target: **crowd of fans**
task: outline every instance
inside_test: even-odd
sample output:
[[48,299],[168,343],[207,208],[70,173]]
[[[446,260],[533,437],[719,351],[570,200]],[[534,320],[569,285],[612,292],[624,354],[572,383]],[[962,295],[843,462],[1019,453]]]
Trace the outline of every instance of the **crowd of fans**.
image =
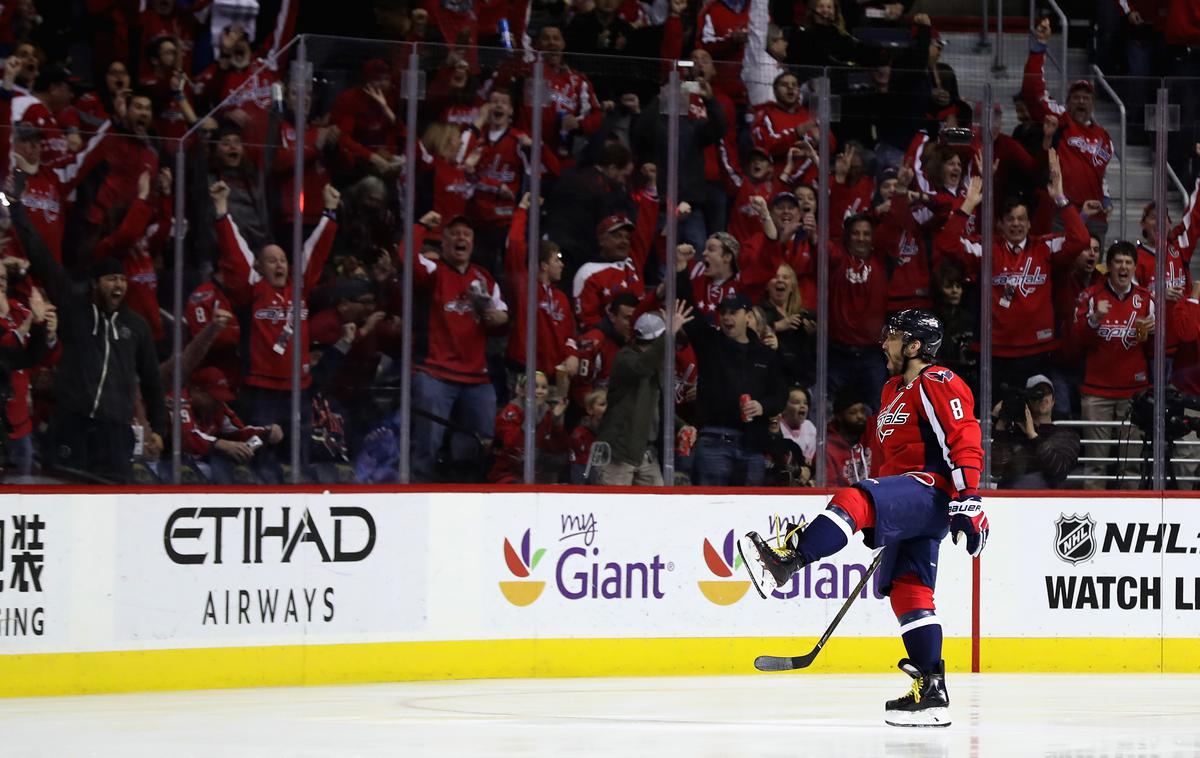
[[[414,278],[411,465],[415,481],[522,481],[526,414],[534,414],[538,482],[660,484],[663,445],[676,448],[677,477],[702,485],[811,485],[817,455],[824,455],[831,486],[871,477],[877,456],[873,422],[886,372],[878,341],[887,314],[910,307],[934,310],[946,330],[938,361],[978,385],[978,299],[992,298],[996,439],[994,471],[1001,486],[1061,487],[1081,455],[1081,438],[1109,439],[1113,428],[1064,429],[1054,419],[1126,421],[1134,397],[1150,386],[1151,334],[1165,328],[1173,384],[1186,394],[1200,394],[1200,290],[1188,272],[1200,213],[1194,189],[1184,215],[1160,235],[1153,206],[1145,209],[1136,241],[1115,238],[1105,175],[1115,145],[1094,115],[1095,85],[1074,81],[1064,104],[1051,98],[1043,74],[1050,21],[1038,23],[1013,100],[1016,128],[982,136],[931,21],[909,1],[619,0],[431,3],[404,13],[402,39],[418,45],[427,84],[416,124],[407,122],[401,88],[408,56],[397,50],[360,61],[343,51],[308,57],[315,76],[287,77],[297,10],[289,0],[265,10],[223,0],[86,3],[107,20],[83,71],[38,47],[39,0],[0,4],[0,167],[5,195],[0,221],[0,353],[8,380],[5,455],[10,473],[40,471],[110,481],[170,481],[170,420],[179,420],[185,482],[287,482],[294,364],[300,365],[300,454],[306,480],[394,482],[400,456],[403,274]],[[1191,2],[1152,3],[1162,16],[1120,1],[1133,46],[1145,43],[1144,18],[1160,19],[1160,74],[1185,72],[1200,41],[1200,14]],[[170,309],[175,234],[185,239],[182,392],[174,397]],[[827,398],[815,397],[818,258],[829,259]],[[1117,471],[1089,463],[1087,486],[1137,486],[1140,451],[1125,444]],[[818,124],[812,80],[826,66],[841,109],[834,124]],[[992,272],[981,271],[984,192],[997,198]],[[527,297],[536,292],[536,375],[526,376]],[[1157,251],[1167,251],[1165,314],[1155,312],[1152,296]],[[676,435],[660,440],[663,388],[675,394]],[[533,50],[543,63],[547,107],[532,111]],[[824,451],[809,416],[816,402],[832,409]],[[669,150],[679,159],[678,206],[666,208]],[[993,187],[983,187],[982,139],[993,141]],[[535,150],[542,173],[540,208],[528,195]],[[416,180],[416,217],[403,218],[403,187]],[[668,331],[675,334],[674,377],[662,377]],[[416,166],[402,157],[409,129],[420,136]],[[679,104],[678,140],[668,140],[669,97]],[[817,247],[818,210],[829,216],[829,248]],[[179,150],[188,169],[181,198],[172,171]],[[666,217],[677,218],[678,246],[665,249]],[[1199,144],[1176,168],[1194,179]],[[664,86],[673,60],[684,83],[675,93]],[[677,308],[665,310],[666,278],[675,277]],[[528,224],[537,213],[542,239],[529,251]],[[293,324],[293,292],[303,294],[300,325]],[[828,139],[831,166],[820,165],[819,140]],[[295,221],[303,227],[302,249],[291,249]],[[417,252],[410,272],[404,272],[406,242]]]

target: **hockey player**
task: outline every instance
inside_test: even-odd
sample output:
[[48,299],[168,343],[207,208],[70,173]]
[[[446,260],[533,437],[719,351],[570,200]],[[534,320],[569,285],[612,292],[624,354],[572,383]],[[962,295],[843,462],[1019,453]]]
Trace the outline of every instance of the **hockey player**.
[[973,413],[974,398],[964,380],[933,362],[942,340],[942,325],[930,312],[909,309],[889,317],[880,341],[892,376],[884,386],[876,432],[882,456],[878,476],[837,491],[826,510],[806,527],[787,524],[780,547],[770,545],[754,531],[739,540],[739,551],[761,596],[785,584],[799,569],[842,550],[856,531],[863,531],[865,545],[883,551],[879,570],[881,592],[890,596],[908,656],[898,666],[914,679],[910,693],[886,703],[885,722],[897,726],[948,726],[950,722],[941,648],[943,632],[935,614],[933,594],[940,541],[951,531],[955,544],[964,537],[967,552],[978,557],[988,538],[988,522],[977,491],[982,463],[981,432]]

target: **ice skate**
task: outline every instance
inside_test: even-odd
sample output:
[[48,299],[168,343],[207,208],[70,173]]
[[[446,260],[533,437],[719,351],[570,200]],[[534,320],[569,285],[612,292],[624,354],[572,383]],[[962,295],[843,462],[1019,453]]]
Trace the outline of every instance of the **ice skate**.
[[804,559],[798,552],[800,534],[805,525],[802,519],[800,524],[784,523],[779,546],[772,546],[756,532],[751,531],[738,540],[738,551],[756,590],[761,597],[766,599],[769,593],[783,586],[793,574],[805,565]]
[[890,725],[904,727],[946,727],[950,725],[949,700],[944,680],[944,661],[940,661],[931,670],[923,671],[909,659],[902,659],[899,663],[899,668],[913,678],[913,683],[909,692],[902,697],[886,703],[885,722]]

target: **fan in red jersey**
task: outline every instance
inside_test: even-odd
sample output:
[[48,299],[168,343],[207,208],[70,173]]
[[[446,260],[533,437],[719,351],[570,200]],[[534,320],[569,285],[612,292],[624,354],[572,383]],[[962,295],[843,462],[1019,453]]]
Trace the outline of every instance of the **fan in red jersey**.
[[[247,420],[257,426],[290,425],[293,351],[295,347],[293,315],[293,274],[303,277],[302,296],[306,298],[318,281],[331,249],[337,228],[336,216],[341,194],[328,184],[324,191],[325,215],[295,257],[299,259],[293,270],[283,249],[274,243],[265,245],[255,253],[245,241],[228,211],[229,187],[218,181],[210,189],[217,218],[217,233],[221,254],[222,279],[234,306],[249,310],[249,317],[244,324],[249,344],[249,369],[243,379],[242,397],[248,409]],[[299,342],[301,375],[297,380],[303,390],[312,384],[309,356],[309,313],[303,302],[300,309]],[[302,419],[302,439],[307,439],[311,418],[309,410]],[[311,403],[303,402],[301,408],[311,409]]]
[[[1155,310],[1150,291],[1135,283],[1136,248],[1130,242],[1120,241],[1111,246],[1106,254],[1107,278],[1080,294],[1073,332],[1085,355],[1085,373],[1081,391],[1082,416],[1085,420],[1119,422],[1128,419],[1133,396],[1150,386],[1147,341],[1155,323]],[[1104,464],[1086,463],[1084,488],[1099,489],[1104,488]],[[1137,488],[1137,462],[1130,466],[1128,448],[1119,451],[1118,456],[1125,459],[1123,486]],[[1087,427],[1082,430],[1081,438],[1095,440],[1112,435],[1111,427]],[[1098,455],[1107,455],[1107,446],[1101,446]],[[1132,438],[1138,432],[1134,429],[1129,432]]]
[[[413,271],[414,287],[428,298],[428,353],[413,375],[413,404],[440,419],[453,419],[486,439],[492,437],[496,413],[496,395],[488,374],[485,346],[488,331],[502,328],[508,321],[508,309],[491,274],[471,259],[475,249],[475,231],[467,217],[458,216],[444,225],[442,259],[417,258]],[[435,458],[442,446],[446,426],[423,415],[413,418],[413,475],[424,482],[434,477]],[[451,438],[453,460],[461,461],[470,455],[460,434]]]
[[[1066,234],[1031,235],[1028,206],[1020,199],[1010,199],[999,208],[999,233],[993,243],[991,281],[994,327],[994,373],[997,383],[1019,388],[1029,375],[1050,373],[1049,361],[1059,342],[1055,332],[1052,284],[1054,278],[1065,274],[1080,252],[1089,247],[1090,237],[1078,211],[1063,194],[1063,178],[1055,151],[1051,150],[1049,157],[1051,170],[1048,191],[1059,207]],[[968,219],[983,200],[982,179],[973,176],[963,203],[935,239],[937,250],[961,263],[968,272],[980,270],[983,250],[979,236],[964,234]]]
[[1108,132],[1093,120],[1095,87],[1085,79],[1075,81],[1069,89],[1067,103],[1064,107],[1047,94],[1043,70],[1047,45],[1051,36],[1050,20],[1044,17],[1037,25],[1027,61],[1021,93],[1032,118],[1044,121],[1049,133],[1043,149],[1055,146],[1062,164],[1065,196],[1084,217],[1089,229],[1103,241],[1107,228],[1107,213],[1112,204],[1105,178],[1106,167],[1114,154],[1114,147]]
[[865,545],[882,551],[879,570],[881,592],[890,596],[908,656],[899,666],[916,681],[908,695],[886,703],[886,723],[897,726],[946,726],[950,724],[942,648],[942,632],[933,601],[940,541],[952,531],[955,544],[962,538],[970,555],[978,556],[987,542],[988,522],[977,491],[982,465],[981,435],[972,393],[960,377],[933,362],[942,341],[942,326],[928,311],[904,310],[889,317],[880,340],[891,377],[884,387],[876,425],[877,447],[881,454],[878,476],[837,491],[826,510],[809,525],[785,525],[779,546],[771,546],[755,531],[739,540],[739,550],[760,596],[782,586],[801,568],[842,550],[856,531],[862,531]]

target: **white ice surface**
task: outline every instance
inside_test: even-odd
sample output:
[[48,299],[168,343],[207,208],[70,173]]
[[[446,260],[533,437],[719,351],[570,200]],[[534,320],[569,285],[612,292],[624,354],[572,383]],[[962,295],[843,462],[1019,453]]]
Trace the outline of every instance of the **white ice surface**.
[[1059,758],[1094,756],[1200,756],[1200,675],[950,675],[953,725],[945,729],[899,729],[882,724],[883,701],[907,690],[907,676],[896,675],[828,675],[793,673],[738,677],[618,679],[496,680],[0,700],[0,757],[110,756],[168,758],[246,756],[549,756],[569,758],[584,756],[886,756],[1052,756]]

